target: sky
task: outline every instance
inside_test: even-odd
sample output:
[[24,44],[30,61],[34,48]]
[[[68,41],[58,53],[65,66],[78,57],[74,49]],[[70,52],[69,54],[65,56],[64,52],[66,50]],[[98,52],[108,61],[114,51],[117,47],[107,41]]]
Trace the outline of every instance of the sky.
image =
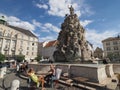
[[0,0],[0,16],[5,16],[8,23],[8,24],[19,27],[29,30],[35,34],[39,38],[39,42],[47,41],[56,40],[61,29],[61,25],[64,21],[65,17],[65,14],[69,14],[69,10],[68,7],[72,5],[74,9],[76,14],[78,15],[80,22],[81,25],[85,28],[86,32],[85,37],[86,35],[86,40],[93,44],[94,49],[97,47],[103,48],[102,43],[101,41],[109,37],[114,37],[120,34],[120,4],[120,0]]

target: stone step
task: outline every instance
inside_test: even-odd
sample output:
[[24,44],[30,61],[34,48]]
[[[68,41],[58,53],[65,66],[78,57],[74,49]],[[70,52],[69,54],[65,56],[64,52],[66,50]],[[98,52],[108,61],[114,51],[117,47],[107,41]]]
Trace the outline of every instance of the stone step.
[[95,88],[83,85],[84,84],[80,84],[72,83],[73,82],[68,83],[67,81],[59,80],[59,83],[63,84],[68,87],[73,87],[71,86],[79,88],[83,90],[97,90]]

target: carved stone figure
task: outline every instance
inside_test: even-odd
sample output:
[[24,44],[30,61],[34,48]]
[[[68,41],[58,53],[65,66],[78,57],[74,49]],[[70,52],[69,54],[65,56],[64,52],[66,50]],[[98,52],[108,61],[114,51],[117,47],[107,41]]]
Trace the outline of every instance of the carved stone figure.
[[74,13],[74,7],[73,9],[72,4],[70,8],[69,6],[70,11],[70,15],[73,15]]
[[58,62],[64,61],[62,62],[67,61],[74,61],[78,60],[82,61],[91,59],[91,51],[89,49],[88,44],[89,44],[87,40],[86,42],[85,35],[85,29],[82,27],[76,14],[74,14],[74,9],[72,6],[68,9],[70,10],[70,15],[67,14],[64,21],[61,25],[61,30],[59,34],[58,39],[57,39],[59,43],[58,44],[55,52],[54,53],[53,58],[54,56],[55,61],[60,61]]

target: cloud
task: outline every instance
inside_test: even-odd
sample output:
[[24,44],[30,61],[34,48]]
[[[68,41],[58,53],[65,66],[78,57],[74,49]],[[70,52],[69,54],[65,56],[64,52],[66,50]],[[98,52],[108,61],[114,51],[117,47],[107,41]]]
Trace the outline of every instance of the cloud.
[[0,12],[0,16],[5,16],[8,23],[10,25],[18,27],[29,30],[33,31],[37,29],[36,28],[40,29],[42,32],[53,32],[57,33],[61,30],[59,28],[50,23],[47,23],[43,24],[39,22],[34,19],[32,21],[32,23],[31,23],[27,21],[20,20],[20,19],[14,16],[8,16],[4,14],[1,14]]
[[80,24],[84,27],[93,22],[92,20],[83,20],[85,21],[81,21]]
[[43,25],[47,28],[47,29],[55,32],[59,32],[60,30],[60,29],[50,23],[47,23]]
[[70,5],[72,5],[75,11],[75,12],[78,16],[79,18],[82,14],[91,13],[91,11],[89,5],[85,4],[84,0],[60,0],[60,2],[57,1],[59,0],[49,0],[48,4],[50,8],[48,11],[49,16],[50,15],[63,17],[66,15],[64,14],[69,14],[69,12],[68,5],[70,8]]
[[39,22],[37,22],[34,18],[32,21],[33,25],[35,25],[37,27],[41,27],[42,24]]
[[39,3],[35,4],[37,7],[41,9],[42,8],[47,9],[47,13],[50,15],[55,16],[63,17],[66,15],[64,14],[69,14],[69,8],[67,7],[70,7],[72,5],[76,14],[77,14],[79,18],[82,14],[91,15],[92,11],[91,12],[91,7],[87,4],[86,4],[85,0],[60,0],[58,3],[58,0],[48,0],[48,3],[46,4],[41,4]]
[[[49,7],[51,8],[48,10],[48,14],[53,15],[53,16],[60,16],[60,17],[64,17],[66,13],[66,14],[69,13],[68,6],[72,2],[70,0],[61,0],[58,2],[58,0],[49,0]],[[59,3],[59,4],[58,4]]]
[[48,36],[44,37],[40,37],[39,40],[40,42],[47,41],[55,40],[56,38],[52,36]]
[[24,29],[31,30],[31,31],[35,30],[35,26],[32,24],[26,21],[23,21],[18,18],[14,16],[5,16],[7,17],[7,21],[9,24],[10,25],[16,26]]
[[48,6],[45,4],[38,4],[37,2],[36,6],[39,8],[48,9]]
[[[74,0],[61,0],[59,3],[58,0],[48,0],[48,5],[46,4],[41,4],[37,3],[36,6],[39,8],[50,9],[47,11],[49,15],[57,16],[64,17],[66,13],[67,15],[69,12],[68,6],[72,5],[74,7],[75,11],[75,13],[79,16],[81,16],[81,13],[79,7],[81,7],[77,4],[79,3],[75,1],[74,3]],[[80,0],[80,2],[82,1],[84,0]],[[50,8],[48,8],[49,5]]]
[[102,49],[102,40],[103,40],[109,37],[113,37],[119,32],[117,32],[114,30],[107,30],[103,32],[97,32],[97,30],[86,29],[86,39],[93,44],[94,49],[97,47],[101,47]]
[[43,24],[35,20],[32,21],[34,26],[40,28],[41,31],[44,32],[53,32],[57,33],[61,30],[59,28],[50,23],[47,23]]
[[8,16],[2,13],[0,13],[0,16],[4,16],[5,17],[8,24],[14,26],[22,28],[28,30],[34,31],[35,29],[35,25],[34,25],[31,23],[27,21],[20,20],[20,19],[14,16]]

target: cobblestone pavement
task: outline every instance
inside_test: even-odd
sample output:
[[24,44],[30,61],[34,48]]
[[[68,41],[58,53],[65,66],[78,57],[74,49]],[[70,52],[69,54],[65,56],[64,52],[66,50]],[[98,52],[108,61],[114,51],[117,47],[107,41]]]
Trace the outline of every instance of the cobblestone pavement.
[[[3,90],[11,88],[10,87],[11,82],[16,79],[20,81],[20,87],[22,88],[26,88],[27,87],[27,80],[26,80],[19,78],[17,74],[15,73],[9,73],[11,74],[7,74],[4,78],[5,79],[0,79],[0,90]],[[26,90],[27,90],[28,89],[26,89]]]
[[[0,79],[0,90],[9,90],[11,82],[16,79],[20,81],[20,90],[29,90],[27,87],[29,85],[27,84],[27,80],[23,79],[19,77],[20,76],[15,73],[14,72],[10,73],[5,76],[4,79]],[[64,88],[64,89],[57,89],[57,90],[83,90],[79,88],[75,88],[75,87],[68,87],[60,84],[58,85],[61,86],[61,88]],[[110,85],[108,85],[108,87],[114,87],[115,86],[114,83],[111,84]],[[56,90],[51,88],[46,88],[46,90]],[[120,90],[119,86],[118,88],[116,88],[115,90]],[[3,85],[5,86],[3,87]],[[38,90],[40,90],[39,88]],[[112,90],[114,90],[113,88]],[[4,88],[4,87],[6,87]]]
[[[12,81],[16,79],[20,81],[20,90],[29,90],[27,87],[29,85],[27,84],[27,80],[20,78],[16,73],[13,73],[14,72],[10,73],[5,76],[4,79],[0,79],[0,90],[9,90],[10,89],[10,85]],[[82,90],[74,87],[68,87],[60,84],[59,85],[61,87],[61,89],[57,89],[57,90]],[[56,90],[56,89],[53,89],[53,88],[46,88],[46,90]],[[4,84],[4,87],[3,87],[3,84]],[[40,89],[37,89],[37,90],[40,90]],[[5,88],[4,87],[5,87]]]
[[[28,86],[27,81],[27,80],[21,78],[17,75],[15,74],[17,73],[9,73],[11,74],[7,74],[4,78],[5,79],[0,79],[0,90],[9,90],[11,82],[16,79],[20,81],[20,90],[30,90],[26,87]],[[57,89],[58,90],[83,90],[78,88],[73,87],[69,87],[62,85],[59,86],[62,86],[60,87],[64,89]],[[50,88],[46,88],[46,90],[56,90],[51,88]],[[111,84],[109,86],[113,87],[115,85]],[[114,89],[116,90],[120,90],[119,86],[118,88]],[[3,83],[4,85],[5,88],[3,88]],[[38,90],[40,90],[39,88]],[[113,88],[112,90],[114,90]]]

